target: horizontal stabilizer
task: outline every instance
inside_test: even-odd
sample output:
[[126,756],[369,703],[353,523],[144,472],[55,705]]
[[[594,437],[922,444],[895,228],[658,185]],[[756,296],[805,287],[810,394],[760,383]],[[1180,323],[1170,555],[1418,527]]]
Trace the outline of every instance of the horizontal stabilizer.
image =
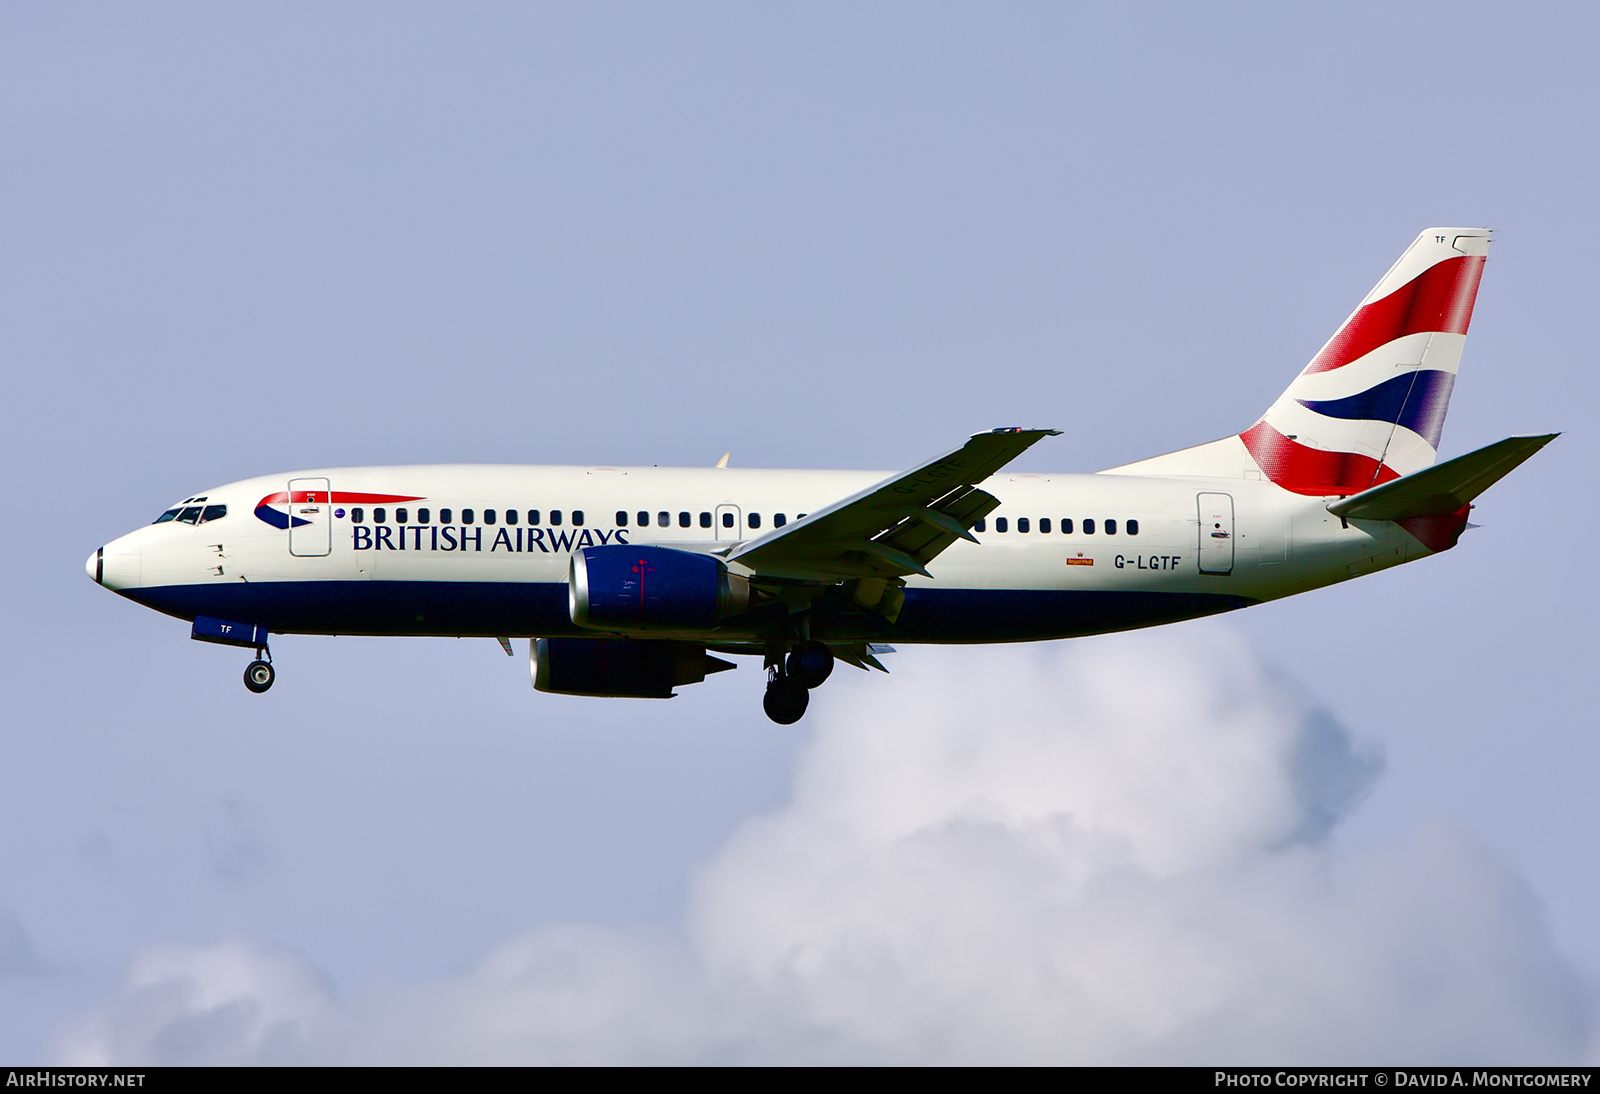
[[1545,434],[1513,437],[1334,502],[1327,507],[1330,512],[1343,518],[1393,521],[1458,511],[1560,434]]

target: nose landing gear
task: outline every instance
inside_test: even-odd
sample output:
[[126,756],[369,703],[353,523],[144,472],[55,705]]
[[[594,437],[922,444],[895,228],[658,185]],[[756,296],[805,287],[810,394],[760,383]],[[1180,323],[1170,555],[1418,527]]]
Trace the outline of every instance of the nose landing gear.
[[263,645],[256,650],[257,658],[246,667],[243,678],[246,688],[253,693],[261,694],[270,689],[275,680],[275,671],[272,665],[270,651]]
[[256,659],[249,664],[244,673],[244,683],[248,690],[256,694],[264,693],[272,686],[275,676],[268,644],[269,630],[264,624],[242,623],[198,615],[194,620],[190,638],[201,641],[255,650]]
[[247,689],[254,693],[259,694],[266,692],[272,685],[275,679],[275,671],[269,662],[260,660],[249,663],[244,673],[244,682]]

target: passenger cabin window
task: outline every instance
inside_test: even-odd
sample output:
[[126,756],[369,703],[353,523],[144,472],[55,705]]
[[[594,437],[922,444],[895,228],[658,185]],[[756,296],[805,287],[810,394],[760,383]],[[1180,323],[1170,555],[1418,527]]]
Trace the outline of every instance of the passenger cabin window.
[[712,528],[712,513],[702,511],[699,515],[699,524],[701,528]]
[[1039,523],[1039,531],[1043,534],[1049,534],[1052,530],[1052,523],[1051,518],[1040,518]]
[[571,521],[574,526],[583,526],[585,522],[585,515],[583,510],[574,510],[571,514]]
[[474,523],[475,519],[475,514],[473,509],[469,508],[464,508],[461,512],[461,520],[462,524],[469,525]]
[[735,523],[732,512],[724,512],[722,515],[722,527],[730,529],[734,527]]
[[987,519],[981,518],[974,523],[974,530],[981,533],[987,531]]
[[1009,525],[1008,518],[1002,517],[998,517],[995,522],[996,531],[999,533],[1006,533],[1009,529]]
[[420,508],[417,512],[417,522],[421,524],[426,524],[430,523],[431,517],[431,510],[427,508]]
[[670,527],[670,515],[667,511],[662,511],[657,513],[657,523],[659,527]]
[[1139,521],[1136,519],[1128,519],[1126,522],[1126,533],[1131,536],[1139,535]]
[[350,510],[350,518],[353,523],[359,524],[364,523],[365,517],[365,513],[363,507],[355,507]]
[[1084,534],[1092,536],[1095,532],[1095,522],[1093,518],[1086,518],[1082,521]]
[[563,522],[563,513],[559,510],[551,510],[549,513],[549,523],[554,526],[560,526]]
[[173,508],[163,512],[153,523],[157,524],[172,521],[180,514],[181,507],[178,508]]
[[1019,533],[1028,533],[1030,530],[1030,522],[1029,518],[1023,517],[1017,519],[1017,529]]
[[1062,518],[1061,523],[1061,533],[1068,535],[1072,534],[1074,530],[1074,523],[1072,518]]
[[787,522],[787,518],[785,514],[780,512],[774,515],[773,522],[775,528],[780,528],[785,526]]
[[646,511],[639,511],[635,514],[638,527],[648,527],[650,524],[650,514]]
[[497,513],[495,509],[486,509],[483,513],[483,522],[487,525],[492,525],[496,523]]
[[615,524],[619,527],[627,527],[629,522],[627,511],[616,511],[615,516]]
[[403,524],[408,522],[408,510],[405,508],[397,508],[395,512],[395,517],[396,523]]
[[1110,535],[1116,534],[1117,530],[1117,521],[1113,518],[1107,518],[1104,522],[1105,530],[1105,534]]
[[[453,511],[449,508],[441,508],[439,516],[440,523],[445,524],[449,524],[453,523]],[[375,521],[381,520],[376,515],[381,510],[375,510],[375,517]]]
[[509,525],[516,525],[518,522],[518,511],[514,509],[510,509],[505,512],[505,523]]
[[541,514],[539,509],[531,509],[527,511],[527,523],[530,525],[538,525],[541,521]]
[[376,507],[373,512],[373,516],[374,522],[379,524],[386,523],[387,519],[387,509],[380,507]]
[[680,511],[678,518],[678,523],[681,528],[690,528],[692,523],[690,513],[686,511]]
[[747,523],[750,529],[759,529],[761,525],[761,517],[759,513],[749,513],[747,516]]

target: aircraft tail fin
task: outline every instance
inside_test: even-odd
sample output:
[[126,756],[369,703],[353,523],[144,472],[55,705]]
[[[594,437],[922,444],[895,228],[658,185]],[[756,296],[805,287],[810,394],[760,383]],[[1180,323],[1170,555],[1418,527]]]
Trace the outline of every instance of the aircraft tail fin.
[[1116,473],[1264,477],[1292,492],[1310,496],[1351,495],[1433,465],[1487,254],[1491,233],[1485,229],[1440,227],[1423,231],[1254,426],[1235,437],[1115,469]]
[[1313,495],[1352,494],[1432,465],[1434,461],[1490,241],[1487,229],[1429,228],[1418,237],[1265,415],[1240,437],[1266,477],[1295,493]]

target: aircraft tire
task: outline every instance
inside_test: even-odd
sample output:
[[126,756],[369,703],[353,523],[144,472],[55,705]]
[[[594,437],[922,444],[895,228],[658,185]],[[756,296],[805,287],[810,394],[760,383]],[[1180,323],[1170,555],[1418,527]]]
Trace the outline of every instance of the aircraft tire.
[[763,701],[764,710],[770,719],[779,725],[789,725],[799,721],[806,711],[809,701],[809,692],[800,682],[791,677],[781,677],[768,684]]
[[807,689],[816,688],[826,681],[833,671],[835,658],[826,644],[819,641],[806,641],[796,645],[788,655],[786,667],[789,676],[797,680]]
[[244,684],[253,693],[260,694],[265,692],[273,685],[275,678],[275,671],[270,663],[258,659],[249,664],[244,673]]

